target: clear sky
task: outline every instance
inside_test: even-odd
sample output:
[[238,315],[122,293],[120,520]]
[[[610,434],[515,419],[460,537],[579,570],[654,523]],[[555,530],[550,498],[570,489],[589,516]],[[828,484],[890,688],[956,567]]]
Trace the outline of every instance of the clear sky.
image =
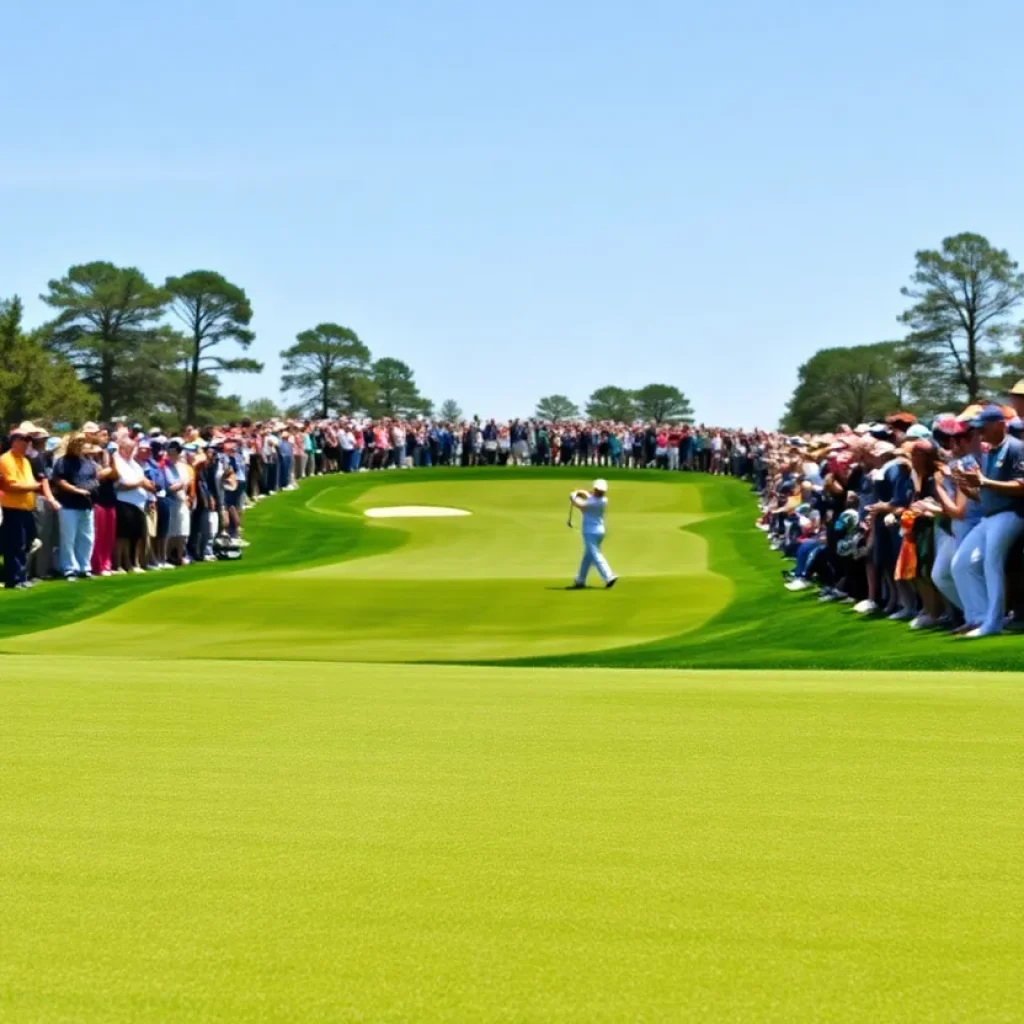
[[894,338],[914,251],[961,230],[977,230],[1024,259],[1023,5],[1016,2],[683,2],[679,0],[365,0],[358,2],[182,0],[172,4],[55,1],[9,5],[0,77],[0,295],[23,294],[32,325],[46,317],[37,295],[72,263],[101,259],[138,266],[155,280],[196,268],[216,269],[247,289],[255,307],[253,355],[267,361],[264,376],[230,378],[227,390],[278,397],[279,353],[301,329],[329,319],[354,328],[375,353],[405,359],[434,402],[454,397],[469,414],[529,414],[540,395],[561,391],[581,403],[595,386],[674,382],[690,396],[699,419],[729,425],[775,424],[795,380],[796,366],[818,347]]

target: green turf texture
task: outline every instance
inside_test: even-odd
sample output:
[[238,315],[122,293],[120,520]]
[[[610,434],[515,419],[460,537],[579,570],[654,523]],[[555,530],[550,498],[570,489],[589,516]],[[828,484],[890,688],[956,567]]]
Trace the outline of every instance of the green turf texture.
[[[579,472],[511,470],[321,479],[263,503],[246,518],[252,546],[242,562],[0,595],[0,1022],[49,1022],[634,1021],[1020,1021],[1024,899],[1024,675],[977,670],[1020,665],[1021,637],[969,645],[876,622],[780,590],[777,559],[752,527],[752,496],[742,483],[665,474],[613,474],[607,552],[623,581],[614,591],[564,592],[579,557],[579,536],[565,527],[568,488],[586,482]],[[368,522],[362,511],[384,504],[440,504],[470,509],[470,518]]]
[[0,696],[0,906],[0,1018],[6,1022],[471,1021],[1007,1021],[1020,1019],[1024,854],[1024,686],[1020,677],[712,673],[333,665],[316,672],[292,663],[128,663],[18,657],[6,660]]
[[[106,644],[141,658],[164,658],[167,630],[174,631],[173,656],[338,661],[424,661],[620,667],[1017,670],[1022,664],[1022,639],[1011,635],[968,644],[940,634],[911,634],[904,625],[858,619],[847,608],[819,605],[813,595],[785,593],[778,574],[784,564],[752,527],[754,504],[748,485],[735,480],[678,474],[608,471],[612,489],[606,552],[623,581],[613,592],[562,593],[579,562],[579,534],[565,529],[568,489],[588,482],[581,470],[511,469],[372,474],[306,481],[300,490],[269,499],[247,514],[247,533],[253,544],[241,563],[194,566],[185,571],[99,581],[85,586],[54,585],[0,597],[0,653],[73,652]],[[475,512],[470,518],[367,521],[361,511],[372,505],[413,503],[463,507]]]

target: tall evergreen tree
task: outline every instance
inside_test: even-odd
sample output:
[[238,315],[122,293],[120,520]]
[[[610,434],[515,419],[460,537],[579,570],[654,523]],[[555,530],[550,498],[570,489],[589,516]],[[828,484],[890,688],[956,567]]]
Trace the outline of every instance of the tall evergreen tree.
[[213,351],[226,343],[234,343],[244,351],[248,349],[256,335],[248,328],[252,318],[252,307],[244,290],[213,271],[196,270],[179,277],[168,277],[163,288],[170,296],[171,309],[184,326],[187,347],[184,368],[184,419],[191,424],[196,418],[200,374],[205,373],[216,377],[223,372],[260,373],[264,364],[249,358],[227,358]]
[[983,235],[964,233],[943,239],[941,250],[920,250],[916,255],[916,268],[909,285],[900,292],[914,303],[899,319],[911,330],[907,342],[919,352],[936,359],[936,369],[945,379],[946,390],[961,390],[969,402],[978,401],[991,385],[990,377],[1004,358],[1004,342],[1013,329],[1009,319],[1024,297],[1024,276],[1006,250],[994,248]]
[[41,299],[58,313],[44,330],[49,344],[66,358],[99,399],[99,412],[102,419],[156,402],[157,396],[144,390],[154,386],[153,364],[159,367],[156,377],[173,369],[181,351],[169,334],[160,331],[158,325],[170,295],[154,285],[136,268],[119,268],[106,261],[72,266],[63,278],[51,280]]
[[366,408],[372,400],[374,392],[371,378],[370,351],[353,330],[333,323],[324,323],[297,335],[296,343],[281,353],[283,363],[282,390],[296,394],[301,409],[322,417],[338,412]]
[[372,368],[372,379],[376,391],[373,403],[374,415],[392,417],[404,417],[420,415],[429,415],[432,409],[432,403],[421,395],[415,382],[413,372],[407,364],[395,358],[385,357],[375,361]]

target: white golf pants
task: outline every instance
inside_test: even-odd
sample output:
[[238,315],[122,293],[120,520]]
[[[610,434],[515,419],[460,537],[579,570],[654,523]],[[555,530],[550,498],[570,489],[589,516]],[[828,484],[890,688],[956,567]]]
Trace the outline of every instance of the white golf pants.
[[576,579],[576,583],[581,584],[585,583],[591,567],[595,568],[605,583],[612,579],[614,575],[607,561],[599,549],[604,539],[604,535],[593,535],[583,534],[584,553]]

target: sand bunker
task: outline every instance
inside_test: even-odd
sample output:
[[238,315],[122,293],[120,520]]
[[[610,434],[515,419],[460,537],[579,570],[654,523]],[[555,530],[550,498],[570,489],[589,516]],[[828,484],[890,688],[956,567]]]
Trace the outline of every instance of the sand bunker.
[[371,508],[364,511],[365,516],[372,518],[407,518],[430,517],[457,517],[471,515],[469,511],[461,509],[445,507],[409,505],[411,506],[394,506]]

